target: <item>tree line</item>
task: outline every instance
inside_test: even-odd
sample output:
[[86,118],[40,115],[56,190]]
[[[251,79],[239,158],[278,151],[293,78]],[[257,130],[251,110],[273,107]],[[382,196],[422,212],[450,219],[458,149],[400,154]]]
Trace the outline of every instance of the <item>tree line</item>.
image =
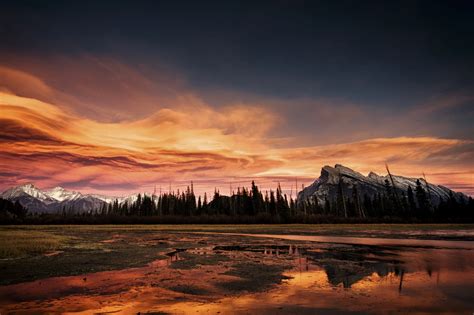
[[267,214],[271,216],[277,216],[285,220],[289,219],[291,215],[296,213],[296,205],[295,201],[282,192],[281,186],[279,184],[275,191],[271,190],[264,193],[261,192],[253,180],[250,189],[241,186],[230,196],[223,195],[216,189],[211,199],[206,195],[196,197],[192,185],[187,187],[186,191],[174,193],[165,193],[157,196],[155,195],[138,194],[137,198],[132,202],[120,202],[116,200],[108,204],[103,204],[101,208],[94,211],[94,215],[152,216],[217,216],[221,215],[230,216],[255,216],[261,214]]
[[[312,195],[304,200],[296,200],[284,194],[279,183],[275,190],[262,192],[253,180],[250,188],[240,187],[229,196],[223,195],[216,189],[212,197],[195,195],[192,183],[186,190],[155,195],[138,194],[135,200],[124,202],[114,201],[110,203],[104,203],[98,208],[88,212],[78,213],[73,209],[63,208],[59,213],[51,215],[43,214],[31,220],[37,222],[54,218],[72,223],[79,217],[91,217],[98,222],[135,222],[135,218],[141,218],[137,222],[205,223],[209,222],[222,223],[318,223],[345,222],[376,222],[461,221],[473,221],[474,203],[470,196],[466,203],[460,200],[451,192],[448,198],[434,206],[429,193],[418,179],[414,188],[410,187],[405,191],[396,188],[386,179],[384,189],[372,196],[360,193],[358,186],[348,186],[340,179],[335,192],[325,197],[324,202]],[[0,217],[27,218],[27,210],[18,203],[12,203],[7,200],[0,200]]]
[[28,212],[27,208],[22,206],[18,201],[12,202],[12,201],[1,198],[0,199],[0,218],[4,217],[8,217],[8,216],[21,218],[25,217]]
[[387,218],[413,219],[424,220],[429,219],[441,221],[453,218],[460,219],[465,218],[472,219],[474,215],[474,200],[469,196],[467,202],[458,198],[450,191],[448,197],[442,200],[435,205],[431,199],[429,190],[424,188],[420,180],[418,179],[414,188],[409,186],[406,191],[395,188],[387,178],[384,183],[384,189],[371,197],[367,193],[361,194],[357,186],[347,187],[341,178],[337,186],[335,197],[331,200],[326,196],[324,202],[320,203],[318,199],[313,196],[306,199],[298,208],[300,212],[302,208],[305,213],[327,216],[350,218],[376,218],[380,219]]

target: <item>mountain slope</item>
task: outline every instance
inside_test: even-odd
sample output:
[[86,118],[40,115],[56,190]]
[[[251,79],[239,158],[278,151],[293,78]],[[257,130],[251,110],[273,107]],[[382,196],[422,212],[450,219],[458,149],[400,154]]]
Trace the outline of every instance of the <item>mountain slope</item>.
[[[355,186],[361,196],[366,195],[372,198],[379,193],[385,193],[385,182],[387,179],[392,187],[390,176],[381,176],[372,172],[365,176],[349,168],[336,163],[335,167],[325,166],[322,168],[320,177],[309,186],[303,189],[298,195],[298,202],[302,202],[311,198],[316,198],[320,204],[324,204],[326,198],[329,200],[335,200],[339,189],[340,180],[343,188],[342,190],[345,197],[351,198]],[[420,180],[425,190],[429,189],[429,194],[431,202],[435,206],[439,204],[441,200],[447,200],[451,192],[458,201],[467,201],[468,197],[461,193],[455,192],[444,186],[427,183],[422,179],[402,177],[402,176],[392,175],[395,188],[399,194],[405,193],[410,185],[415,190],[417,180]]]
[[[84,194],[74,191],[70,191],[58,186],[48,190],[42,190],[30,183],[14,187],[9,189],[0,194],[0,198],[6,199],[14,202],[19,201],[22,206],[27,207],[30,213],[60,213],[63,211],[81,213],[100,209],[104,206],[118,200],[120,205],[126,203],[131,204],[137,200],[139,194],[132,194],[125,197],[118,197],[95,194]],[[146,195],[151,196],[148,194],[141,194]]]
[[58,186],[50,190],[44,191],[44,194],[56,200],[61,202],[67,200],[75,200],[79,199],[84,196],[81,193],[73,191],[68,191],[63,188]]
[[28,208],[29,212],[36,213],[53,213],[71,209],[78,212],[85,212],[98,209],[106,202],[92,195],[84,195],[78,192],[68,191],[61,187],[56,187],[50,190],[42,191],[32,184],[23,185],[11,188],[3,192],[0,197],[14,202],[17,201],[23,206]]

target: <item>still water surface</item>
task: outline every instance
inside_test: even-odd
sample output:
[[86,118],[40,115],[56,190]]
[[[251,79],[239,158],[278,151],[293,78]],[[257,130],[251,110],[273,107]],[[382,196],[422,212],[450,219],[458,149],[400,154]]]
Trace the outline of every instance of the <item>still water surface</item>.
[[[224,246],[220,244],[210,244],[204,252],[207,256],[217,252],[242,263],[249,259],[270,259],[275,262],[284,261],[292,265],[284,272],[285,280],[262,292],[242,292],[231,293],[220,290],[216,283],[234,279],[224,274],[232,265],[220,264],[201,266],[188,270],[176,270],[169,267],[176,261],[182,259],[179,252],[175,252],[167,259],[158,260],[144,267],[94,273],[80,276],[56,277],[0,287],[0,310],[2,314],[11,312],[28,313],[62,313],[66,314],[115,313],[131,314],[153,312],[184,314],[347,314],[369,313],[380,314],[405,313],[421,314],[432,313],[457,314],[472,314],[474,310],[474,242],[464,241],[433,241],[406,239],[362,238],[321,236],[232,234],[232,237],[243,237],[242,242],[245,246]],[[201,290],[193,292],[176,292],[163,285],[170,282],[183,286],[191,284]],[[293,240],[292,244],[256,243],[251,241],[263,239]],[[201,255],[202,249],[195,249],[192,253]],[[294,241],[305,241],[299,245],[294,245]]]

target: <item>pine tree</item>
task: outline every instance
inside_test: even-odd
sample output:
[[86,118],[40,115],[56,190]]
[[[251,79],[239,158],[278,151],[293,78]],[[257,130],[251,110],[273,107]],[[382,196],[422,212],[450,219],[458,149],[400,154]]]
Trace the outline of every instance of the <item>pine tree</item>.
[[327,196],[325,196],[324,209],[326,215],[330,215],[331,213],[331,205],[329,200]]
[[346,219],[348,217],[347,208],[346,202],[344,194],[343,183],[342,177],[340,176],[339,178],[337,195],[337,199],[338,211],[343,210],[343,214]]
[[413,191],[410,185],[407,190],[407,196],[409,213],[410,215],[414,215],[416,212],[417,207],[416,204]]
[[202,207],[201,196],[198,196],[197,211],[198,212],[195,214],[200,215],[202,214]]
[[268,193],[268,191],[265,191],[265,195],[264,202],[265,213],[269,213],[270,211],[270,201]]
[[364,194],[363,201],[364,208],[366,211],[365,213],[367,217],[374,216],[374,214],[373,203],[371,199],[368,195],[369,194]]
[[205,191],[204,195],[202,207],[202,211],[201,212],[205,214],[208,214],[208,205],[207,194]]
[[284,196],[283,197],[282,190],[280,184],[278,184],[276,196],[277,208],[277,214],[283,218],[284,222],[288,222],[289,220],[289,209],[287,201]]
[[263,212],[263,197],[259,190],[258,191],[258,187],[256,186],[254,181],[252,181],[252,185],[251,192],[252,190],[251,196],[252,194],[252,203],[255,214],[262,212]]
[[386,212],[386,214],[391,215],[395,212],[395,198],[393,190],[393,188],[390,184],[389,180],[385,179],[384,183],[385,191],[384,200],[384,204]]
[[362,205],[357,187],[357,186],[354,185],[353,190],[353,200],[356,212],[360,218],[365,218],[365,212],[363,208],[363,203]]
[[428,201],[426,193],[421,184],[420,180],[418,179],[417,178],[415,192],[418,204],[418,211],[420,216],[425,216],[429,210],[428,207]]
[[100,213],[102,216],[106,215],[107,207],[106,209],[106,204],[107,203],[103,202],[101,207],[100,209]]
[[276,216],[277,214],[277,209],[275,197],[274,193],[271,189],[270,192],[270,196],[269,207],[269,211],[272,216]]

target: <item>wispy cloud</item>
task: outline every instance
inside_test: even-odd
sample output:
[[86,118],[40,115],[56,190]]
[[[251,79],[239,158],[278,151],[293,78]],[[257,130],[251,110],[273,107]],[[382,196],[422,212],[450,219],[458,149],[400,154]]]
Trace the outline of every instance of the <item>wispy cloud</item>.
[[[287,118],[267,102],[242,102],[213,107],[196,94],[186,89],[181,79],[161,79],[159,93],[152,92],[158,81],[148,79],[136,71],[110,60],[89,58],[87,62],[99,64],[99,70],[93,71],[76,67],[70,78],[65,78],[68,86],[77,79],[78,86],[61,90],[26,72],[4,67],[0,67],[0,86],[4,87],[0,93],[0,189],[30,181],[44,187],[62,185],[79,190],[121,194],[133,190],[152,190],[155,185],[165,188],[181,189],[193,179],[198,192],[211,192],[216,187],[226,193],[233,187],[248,184],[253,178],[265,189],[274,188],[279,181],[286,191],[294,190],[295,178],[301,183],[308,184],[318,176],[322,166],[340,163],[364,173],[371,171],[384,173],[384,164],[389,163],[394,173],[418,177],[424,171],[431,181],[453,187],[470,194],[474,193],[473,175],[474,143],[468,140],[405,136],[377,138],[370,137],[370,130],[358,131],[366,140],[344,142],[339,144],[307,145],[309,136],[302,142],[297,138],[284,135],[281,128],[288,124]],[[304,104],[294,109],[303,111],[308,106],[318,113],[317,124],[342,129],[351,119],[366,120],[365,113],[355,105],[348,104],[341,109],[342,114],[333,119],[337,112],[331,104],[307,101],[311,106]],[[112,77],[115,84],[105,85],[104,95],[98,95],[102,89],[93,90],[93,84],[103,87],[103,76]],[[108,99],[103,108],[98,103],[102,99]],[[111,114],[112,118],[103,116],[116,110],[118,114]],[[115,87],[119,88],[116,96],[112,96]]]
[[[465,158],[463,163],[448,163],[461,153],[473,156],[472,143],[460,140],[429,138],[383,138],[343,144],[294,148],[274,148],[271,144],[278,139],[267,138],[267,131],[274,127],[279,118],[261,108],[238,106],[217,111],[203,104],[175,109],[163,109],[148,118],[131,122],[105,123],[70,115],[51,104],[6,93],[0,93],[0,104],[2,111],[0,165],[0,173],[11,174],[2,178],[3,186],[33,180],[44,186],[63,184],[79,189],[91,191],[112,189],[115,194],[130,188],[149,189],[154,185],[168,186],[170,182],[177,186],[192,180],[197,180],[199,191],[212,191],[216,185],[226,191],[231,181],[254,178],[265,186],[274,186],[276,181],[282,181],[287,187],[298,176],[304,183],[317,176],[322,165],[340,163],[353,167],[361,172],[382,171],[386,161],[399,173],[418,177],[424,169],[434,182],[462,185],[464,191],[470,191],[469,175],[461,171],[471,168],[469,160]],[[452,176],[439,175],[451,172]],[[259,128],[251,129],[259,123]]]

